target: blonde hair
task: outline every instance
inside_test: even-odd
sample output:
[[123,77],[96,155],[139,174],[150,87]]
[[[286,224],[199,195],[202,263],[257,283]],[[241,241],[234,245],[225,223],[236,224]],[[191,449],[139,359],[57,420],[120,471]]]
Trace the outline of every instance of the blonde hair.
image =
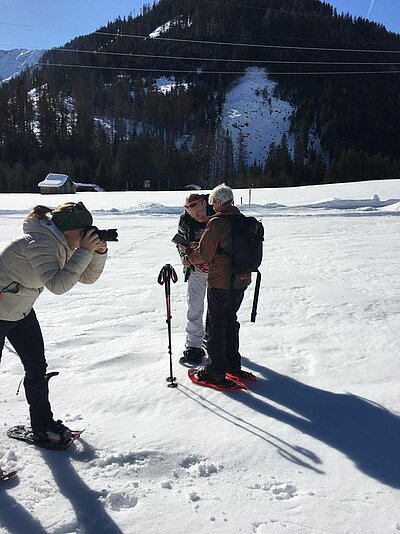
[[68,210],[76,204],[73,202],[65,202],[58,205],[55,209],[42,205],[38,205],[34,206],[28,215],[26,219],[31,220],[35,218],[41,220],[46,219],[50,219],[49,214],[53,212],[62,212]]

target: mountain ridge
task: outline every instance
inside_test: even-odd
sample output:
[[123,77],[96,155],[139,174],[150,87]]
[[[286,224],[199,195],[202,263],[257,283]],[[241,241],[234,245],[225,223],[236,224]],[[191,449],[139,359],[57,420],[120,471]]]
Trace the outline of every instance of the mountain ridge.
[[18,48],[9,50],[0,50],[0,84],[7,82],[13,77],[19,75],[24,70],[37,64],[46,50]]
[[[13,168],[20,162],[24,168],[34,166],[35,179],[44,167],[71,173],[78,179],[92,180],[108,189],[141,188],[145,180],[152,180],[152,187],[178,187],[189,181],[208,187],[223,180],[234,185],[284,186],[400,176],[400,169],[395,141],[400,114],[396,78],[400,36],[387,32],[382,25],[339,14],[329,4],[315,0],[252,0],[247,7],[234,4],[170,0],[162,0],[152,7],[145,7],[140,16],[115,20],[90,35],[75,38],[60,49],[48,50],[42,57],[42,68],[8,85],[11,93],[26,83],[27,91],[47,84],[40,100],[39,137],[36,142],[28,135],[35,152],[33,165],[10,150],[7,165]],[[252,66],[264,70],[275,89],[269,97],[286,103],[293,111],[279,137],[267,139],[265,132],[273,119],[266,112],[263,132],[265,152],[253,158],[256,136],[240,126],[237,137],[223,114],[232,91]],[[174,77],[169,91],[157,91],[157,78]],[[67,97],[74,102],[73,120],[64,104]],[[110,124],[107,133],[101,124]]]

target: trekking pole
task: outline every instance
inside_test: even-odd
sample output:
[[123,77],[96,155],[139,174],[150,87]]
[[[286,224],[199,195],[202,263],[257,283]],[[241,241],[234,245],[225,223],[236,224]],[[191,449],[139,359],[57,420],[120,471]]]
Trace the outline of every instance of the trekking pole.
[[257,275],[255,289],[254,293],[252,309],[251,316],[251,322],[255,322],[256,321],[257,309],[260,288],[261,278],[261,273],[257,270]]
[[170,300],[171,292],[171,286],[170,282],[176,283],[178,278],[176,273],[174,269],[170,264],[167,264],[162,267],[158,277],[158,282],[160,285],[164,285],[165,290],[166,306],[167,316],[168,334],[169,348],[168,346],[170,361],[170,376],[166,378],[166,381],[169,382],[168,387],[177,387],[176,377],[173,376],[172,363],[172,351],[171,328],[171,298]]

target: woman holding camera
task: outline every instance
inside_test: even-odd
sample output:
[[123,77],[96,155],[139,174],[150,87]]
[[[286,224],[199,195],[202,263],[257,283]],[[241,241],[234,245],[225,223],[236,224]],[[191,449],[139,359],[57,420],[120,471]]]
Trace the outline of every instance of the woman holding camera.
[[97,281],[103,271],[107,255],[107,244],[100,240],[95,230],[90,228],[93,222],[92,216],[82,202],[76,203],[69,202],[60,205],[53,210],[44,206],[35,206],[23,222],[24,235],[13,240],[0,252],[0,359],[6,336],[21,359],[25,371],[24,386],[30,410],[31,425],[35,439],[60,444],[70,440],[71,431],[59,421],[54,421],[48,397],[48,382],[46,378],[46,363],[42,333],[33,308],[34,303],[45,287],[53,293],[60,295],[68,291],[79,282],[91,284]]

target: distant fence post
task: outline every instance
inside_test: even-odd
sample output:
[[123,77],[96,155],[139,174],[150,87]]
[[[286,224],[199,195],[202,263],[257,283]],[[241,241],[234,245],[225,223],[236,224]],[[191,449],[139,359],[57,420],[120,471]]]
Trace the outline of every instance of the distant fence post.
[[249,206],[248,206],[250,210],[251,208],[251,188],[249,188],[249,204],[248,202]]

